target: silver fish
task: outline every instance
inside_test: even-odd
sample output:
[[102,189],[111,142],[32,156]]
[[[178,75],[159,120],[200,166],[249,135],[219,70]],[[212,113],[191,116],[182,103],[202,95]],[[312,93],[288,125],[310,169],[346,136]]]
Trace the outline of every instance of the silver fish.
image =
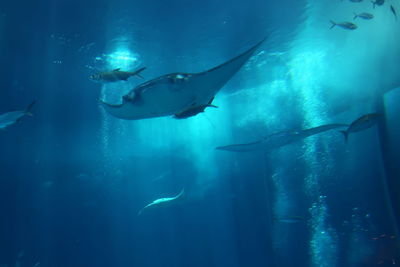
[[372,114],[367,114],[362,116],[350,124],[350,126],[344,131],[340,131],[344,136],[346,143],[348,139],[348,135],[351,133],[362,131],[367,129],[370,128],[376,124],[382,116],[381,114],[377,113],[370,113]]
[[24,110],[13,111],[5,113],[1,115],[0,116],[0,130],[3,130],[12,125],[20,121],[23,117],[27,115],[32,116],[31,110],[33,107],[36,101],[34,101]]
[[107,83],[108,82],[127,81],[130,77],[135,76],[142,78],[143,78],[140,74],[140,73],[147,68],[144,67],[137,70],[131,72],[129,71],[121,71],[120,68],[115,69],[111,71],[101,72],[90,76],[89,78],[94,81],[103,82]]
[[349,22],[343,22],[337,23],[333,21],[329,21],[333,24],[332,25],[330,28],[331,29],[336,26],[340,27],[344,29],[353,30],[357,29],[357,25],[353,23]]
[[359,18],[357,17],[361,18],[365,20],[369,20],[374,18],[374,15],[369,13],[362,13],[358,14],[354,13],[354,19]]

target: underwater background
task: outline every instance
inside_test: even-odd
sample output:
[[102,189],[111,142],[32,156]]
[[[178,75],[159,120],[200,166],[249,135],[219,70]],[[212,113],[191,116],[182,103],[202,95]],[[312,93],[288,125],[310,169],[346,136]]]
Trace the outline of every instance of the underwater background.
[[[400,266],[398,226],[400,211],[399,133],[400,67],[400,23],[392,10],[400,11],[400,1],[390,0],[374,7],[370,1],[326,0],[230,0],[130,0],[64,1],[49,0],[0,2],[0,113],[24,109],[34,100],[33,114],[0,132],[0,267],[129,266],[148,267],[253,266]],[[217,106],[190,118],[179,120],[169,117],[140,120],[122,120],[109,115],[100,104],[99,99],[117,104],[122,96],[141,83],[168,73],[206,71],[242,53],[266,37],[265,41],[243,67],[216,95],[213,104]],[[373,127],[350,135],[347,142],[337,130],[321,133],[275,149],[238,153],[215,150],[218,146],[254,142],[278,131],[309,128],[332,123],[348,124],[367,113],[380,113],[384,117]],[[145,66],[142,79],[135,77],[115,83],[96,83],[87,78],[96,72],[117,69],[132,70]],[[176,196],[184,188],[185,198],[174,205],[139,212],[145,206],[157,199]],[[330,26],[335,22],[349,21],[358,24],[355,30]],[[355,13],[367,12],[375,14],[372,20],[353,19]]]

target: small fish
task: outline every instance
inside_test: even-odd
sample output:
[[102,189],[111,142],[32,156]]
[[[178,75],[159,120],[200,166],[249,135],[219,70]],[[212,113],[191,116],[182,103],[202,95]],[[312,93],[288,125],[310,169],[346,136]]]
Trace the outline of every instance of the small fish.
[[144,78],[139,74],[147,68],[144,67],[137,70],[131,72],[127,71],[121,71],[120,68],[115,69],[111,71],[101,72],[90,76],[89,78],[94,81],[103,82],[112,82],[123,81],[127,81],[130,77],[135,76],[142,78]]
[[374,18],[374,15],[369,13],[362,13],[358,14],[354,13],[354,19],[358,18],[357,17],[361,18],[365,20],[369,20]]
[[344,29],[353,30],[357,29],[357,25],[353,23],[349,22],[345,22],[337,23],[333,21],[329,21],[333,24],[332,25],[330,28],[331,29],[336,26],[338,26]]
[[184,187],[179,194],[174,197],[169,197],[157,199],[153,201],[149,204],[144,207],[138,212],[138,216],[140,216],[144,210],[151,208],[159,207],[163,207],[168,206],[175,203],[179,202],[184,196],[185,192]]
[[12,125],[20,121],[22,118],[23,117],[27,115],[29,116],[33,116],[32,112],[31,114],[31,109],[32,109],[36,102],[37,101],[33,101],[25,110],[14,111],[5,113],[1,115],[0,116],[0,130],[3,130]]
[[209,102],[208,104],[198,105],[193,105],[186,109],[174,115],[174,118],[179,119],[183,119],[191,117],[203,112],[204,112],[207,107],[219,108],[216,106],[211,104],[214,98],[214,96]]
[[340,131],[344,136],[346,143],[348,139],[348,135],[351,133],[362,131],[372,127],[373,126],[378,122],[382,115],[377,113],[370,113],[372,114],[367,114],[362,116],[350,124],[350,126],[344,131]]
[[283,216],[281,217],[275,217],[273,220],[277,222],[292,224],[303,222],[305,221],[305,218],[301,216]]
[[397,14],[395,8],[391,5],[390,7],[391,11],[394,15],[396,22],[397,20]]
[[165,179],[168,175],[172,173],[172,171],[167,171],[159,175],[155,178],[152,180],[154,182]]
[[373,5],[373,7],[374,9],[376,5],[381,6],[384,4],[385,0],[374,0],[376,1],[371,1]]

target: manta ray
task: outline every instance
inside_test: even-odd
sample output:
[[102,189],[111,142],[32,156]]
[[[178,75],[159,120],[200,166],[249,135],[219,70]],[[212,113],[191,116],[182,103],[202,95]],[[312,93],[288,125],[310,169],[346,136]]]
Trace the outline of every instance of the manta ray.
[[233,77],[252,55],[264,40],[262,40],[242,54],[218,66],[203,72],[197,73],[175,73],[167,74],[141,84],[122,97],[122,104],[112,104],[101,101],[102,104],[106,111],[117,118],[129,120],[136,120],[167,116],[175,116],[175,118],[187,118],[198,114],[208,107],[216,107],[211,104],[214,97],[223,86]]
[[140,216],[144,210],[146,210],[150,208],[163,207],[169,206],[173,204],[175,204],[181,201],[185,194],[185,192],[184,187],[179,194],[173,197],[169,197],[161,198],[155,200],[141,209],[138,213],[138,216]]
[[224,146],[217,147],[216,150],[221,150],[235,152],[263,151],[268,150],[275,149],[304,139],[310,136],[334,129],[348,127],[348,124],[328,124],[312,128],[301,130],[290,130],[278,132],[270,135],[261,140],[255,142],[243,144],[236,144]]

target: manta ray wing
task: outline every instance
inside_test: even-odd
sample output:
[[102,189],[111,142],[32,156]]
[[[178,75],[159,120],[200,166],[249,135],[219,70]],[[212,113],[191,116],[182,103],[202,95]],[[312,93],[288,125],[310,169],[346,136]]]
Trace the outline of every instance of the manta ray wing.
[[135,120],[173,115],[183,111],[194,105],[207,105],[215,95],[233,76],[246,62],[261,44],[263,40],[242,54],[218,66],[204,72],[191,74],[185,73],[173,73],[162,76],[144,83],[135,88],[123,98],[123,104],[114,105],[103,102],[102,103],[107,112],[118,118],[131,120]]

